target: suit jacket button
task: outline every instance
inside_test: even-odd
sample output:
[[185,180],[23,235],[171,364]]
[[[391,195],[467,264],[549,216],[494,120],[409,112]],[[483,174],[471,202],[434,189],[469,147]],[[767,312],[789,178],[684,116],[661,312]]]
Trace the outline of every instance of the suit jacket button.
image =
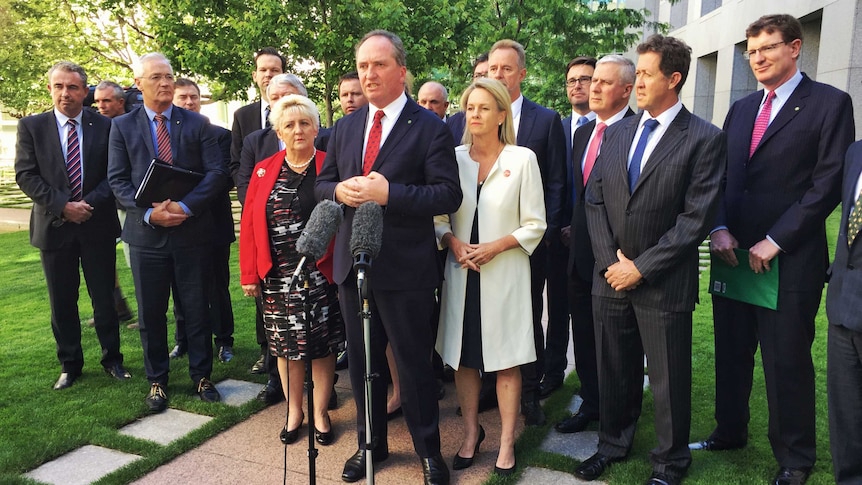
[[854,265],[850,264],[849,263],[847,267],[849,270],[853,270],[855,269]]

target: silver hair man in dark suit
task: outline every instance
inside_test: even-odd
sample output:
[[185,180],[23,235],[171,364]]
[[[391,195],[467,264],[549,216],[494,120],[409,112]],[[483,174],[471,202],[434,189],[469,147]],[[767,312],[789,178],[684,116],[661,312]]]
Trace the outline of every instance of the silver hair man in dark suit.
[[649,453],[653,471],[647,485],[672,485],[680,483],[692,460],[688,444],[691,415],[691,367],[692,315],[698,295],[698,246],[707,235],[715,216],[720,182],[726,156],[724,135],[718,128],[688,112],[678,96],[689,72],[691,49],[679,39],[654,35],[638,46],[635,89],[638,107],[644,111],[608,127],[586,194],[588,226],[596,261],[593,279],[593,309],[599,365],[600,425],[598,452],[576,468],[575,475],[587,480],[598,478],[611,463],[624,459],[631,449],[642,402],[643,353],[648,357],[650,382],[655,402],[655,426],[658,445]]

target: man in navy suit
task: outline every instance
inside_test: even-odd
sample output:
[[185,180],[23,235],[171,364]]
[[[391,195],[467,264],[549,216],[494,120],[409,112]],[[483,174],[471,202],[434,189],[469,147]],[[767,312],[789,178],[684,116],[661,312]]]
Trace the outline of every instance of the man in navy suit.
[[[722,200],[711,239],[711,251],[730,265],[747,264],[756,273],[770,270],[773,259],[779,258],[779,280],[778,311],[774,311],[714,295],[716,391],[715,430],[705,441],[691,444],[693,449],[720,450],[744,447],[748,439],[749,405],[755,354],[759,342],[765,375],[769,415],[769,439],[780,468],[774,484],[804,484],[815,461],[815,410],[814,371],[811,355],[815,318],[820,302],[828,261],[824,220],[838,204],[843,156],[855,136],[851,97],[835,88],[812,81],[796,67],[802,44],[802,29],[798,20],[788,15],[768,15],[748,26],[746,57],[756,78],[765,88],[732,104],[726,119],[728,161]],[[748,261],[737,261],[733,248],[748,249]]]
[[632,61],[619,55],[610,55],[602,58],[595,67],[589,89],[589,107],[596,117],[575,131],[571,160],[569,164],[573,173],[573,195],[574,203],[571,216],[568,265],[568,288],[575,366],[580,382],[580,395],[582,403],[578,411],[554,426],[556,430],[563,433],[582,432],[591,421],[598,420],[600,414],[597,359],[591,293],[595,261],[586,219],[585,196],[590,174],[596,169],[595,164],[606,128],[634,114],[628,104],[635,80],[635,67]]
[[[345,205],[345,218],[335,237],[334,272],[347,331],[350,376],[357,408],[357,435],[359,449],[345,464],[342,479],[353,483],[366,474],[364,379],[365,352],[353,260],[349,247],[355,208],[369,200],[384,207],[382,247],[369,272],[369,297],[371,309],[371,373],[382,375],[387,365],[384,349],[389,341],[400,375],[403,416],[412,435],[415,450],[421,459],[426,484],[449,484],[449,471],[440,454],[439,413],[436,384],[432,368],[434,291],[440,278],[432,216],[456,211],[462,199],[451,133],[440,119],[405,96],[406,55],[402,42],[395,34],[379,29],[365,35],[356,46],[356,62],[363,90],[370,104],[339,120],[333,128],[324,165],[317,179],[315,192],[319,199],[333,199]],[[388,458],[386,402],[387,383],[379,378],[372,381],[371,411],[373,431],[373,462]]]
[[829,322],[827,356],[827,391],[829,407],[830,442],[833,462],[834,478],[838,484],[862,484],[862,395],[862,314],[860,310],[862,306],[862,258],[860,228],[862,222],[862,142],[857,142],[850,147],[845,157],[842,199],[842,214],[835,254],[835,260],[832,264],[826,300],[826,309]]
[[81,67],[70,62],[59,62],[50,69],[47,76],[54,109],[45,113],[24,118],[19,121],[15,163],[16,181],[23,192],[33,200],[30,223],[30,243],[39,249],[47,285],[52,327],[62,371],[54,386],[55,390],[67,388],[81,375],[84,363],[81,342],[81,326],[77,304],[80,286],[79,268],[82,269],[93,306],[95,330],[102,348],[101,363],[107,373],[122,381],[131,377],[123,367],[123,356],[120,352],[119,321],[113,298],[116,257],[116,238],[120,230],[113,198],[106,178],[108,149],[107,136],[111,120],[82,107],[87,93],[87,75]]
[[[170,363],[168,351],[166,314],[171,283],[175,282],[183,306],[188,344],[189,374],[201,399],[208,402],[219,401],[220,395],[210,380],[213,358],[210,336],[212,332],[208,311],[208,294],[211,275],[211,255],[215,221],[211,209],[228,183],[224,157],[216,136],[205,117],[172,104],[175,87],[172,66],[161,53],[143,55],[134,66],[135,79],[143,94],[143,105],[127,114],[114,119],[110,136],[108,178],[115,197],[129,210],[121,237],[130,245],[131,266],[136,288],[140,329],[146,373],[151,386],[145,402],[152,412],[161,412],[167,407],[167,388]],[[166,199],[147,208],[136,207],[135,195],[154,157],[178,167],[203,174],[203,178],[192,191],[176,200]]]
[[531,265],[533,324],[537,362],[521,366],[523,379],[521,411],[528,425],[544,425],[545,417],[539,402],[540,394],[540,384],[544,371],[544,334],[541,321],[543,306],[543,291],[547,279],[549,305],[548,328],[568,326],[565,265],[568,254],[563,248],[561,232],[566,184],[566,141],[563,133],[560,115],[531,101],[521,94],[521,84],[527,75],[524,47],[515,41],[505,39],[495,43],[489,51],[489,77],[499,80],[507,87],[512,101],[512,111],[518,145],[531,149],[536,155],[543,182],[548,227],[544,241],[536,249],[530,257]]
[[[461,144],[466,122],[465,113],[461,110],[459,110],[445,120],[452,133],[456,146]],[[476,57],[472,64],[472,80],[474,81],[488,76],[488,53],[483,53]]]
[[587,223],[595,258],[592,294],[599,368],[600,424],[598,452],[576,468],[575,474],[586,481],[598,478],[611,463],[625,459],[632,447],[643,396],[643,354],[648,357],[650,385],[655,403],[656,447],[649,452],[653,472],[646,485],[678,485],[692,462],[688,443],[691,418],[691,373],[692,315],[698,296],[698,247],[709,232],[717,208],[720,183],[726,157],[724,133],[710,123],[691,114],[678,97],[689,71],[692,49],[679,39],[654,35],[638,46],[635,90],[641,115],[630,117],[611,126],[603,135],[601,149],[587,185],[586,204]]

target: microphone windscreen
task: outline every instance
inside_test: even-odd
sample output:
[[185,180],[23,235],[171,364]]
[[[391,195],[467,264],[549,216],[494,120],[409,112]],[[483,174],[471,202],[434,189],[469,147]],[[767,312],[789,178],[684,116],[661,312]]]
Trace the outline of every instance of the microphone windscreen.
[[296,243],[297,252],[315,261],[321,258],[326,252],[328,246],[343,218],[342,210],[339,204],[331,200],[325,199],[317,204],[313,210],[306,225]]
[[368,201],[361,204],[356,210],[352,225],[352,232],[350,240],[350,247],[351,253],[355,256],[361,252],[369,254],[372,258],[376,258],[382,245],[383,219],[383,210],[376,202]]

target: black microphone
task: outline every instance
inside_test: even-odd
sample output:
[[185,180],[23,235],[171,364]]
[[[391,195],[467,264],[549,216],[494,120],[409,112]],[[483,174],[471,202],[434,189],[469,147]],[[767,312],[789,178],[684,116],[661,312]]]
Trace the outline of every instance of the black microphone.
[[311,213],[309,219],[296,242],[296,248],[297,252],[315,261],[321,258],[326,252],[328,246],[343,218],[343,214],[340,205],[332,200],[324,199],[317,204]]
[[368,201],[362,204],[356,209],[352,226],[352,232],[350,240],[350,250],[354,257],[354,270],[369,270],[372,261],[379,253],[382,243],[383,221],[383,210],[376,202]]

